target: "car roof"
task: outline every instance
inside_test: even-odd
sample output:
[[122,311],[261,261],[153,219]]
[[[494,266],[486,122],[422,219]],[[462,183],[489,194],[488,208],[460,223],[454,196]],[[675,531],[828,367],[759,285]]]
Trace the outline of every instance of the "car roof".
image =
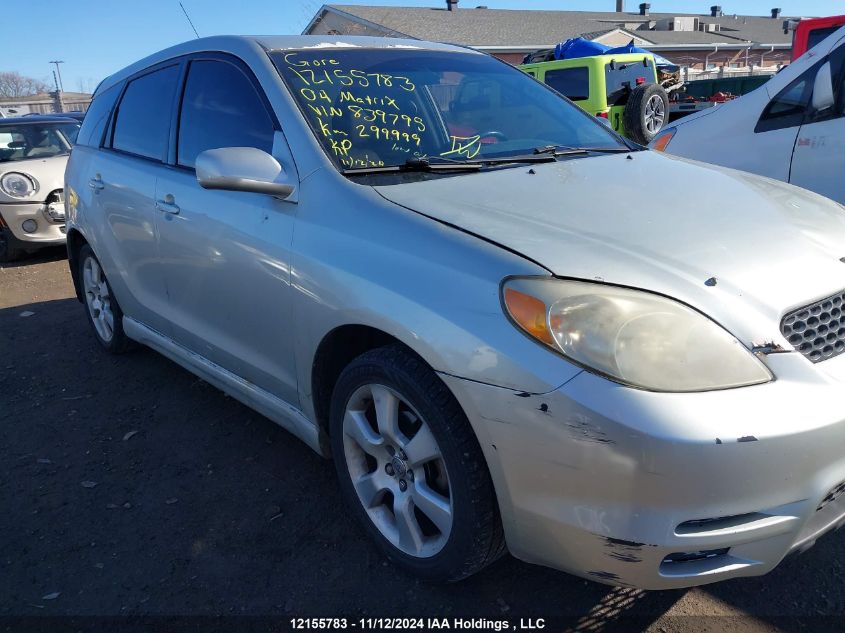
[[38,115],[31,115],[1,118],[0,119],[0,125],[11,124],[68,123],[72,122],[79,123],[77,119],[73,117],[58,115]]
[[534,68],[541,67],[543,68],[555,65],[559,67],[572,67],[580,65],[586,66],[599,64],[603,65],[607,65],[612,61],[617,61],[623,63],[640,61],[644,58],[647,58],[654,62],[654,56],[650,53],[614,53],[591,56],[576,57],[567,59],[553,60],[538,62],[534,62],[527,64],[520,64],[520,68]]
[[258,42],[267,50],[281,50],[319,48],[346,48],[351,47],[374,48],[400,48],[409,49],[466,51],[471,49],[454,44],[431,42],[407,38],[333,35],[329,36],[315,36],[298,35],[294,36],[258,36],[249,38]]
[[184,55],[200,52],[229,52],[236,55],[248,52],[266,52],[280,50],[350,48],[369,48],[412,49],[460,52],[482,55],[483,53],[457,45],[402,38],[336,35],[296,35],[250,36],[223,35],[194,39],[160,51],[140,60],[104,79],[98,87],[96,93],[104,90],[132,75],[156,64]]

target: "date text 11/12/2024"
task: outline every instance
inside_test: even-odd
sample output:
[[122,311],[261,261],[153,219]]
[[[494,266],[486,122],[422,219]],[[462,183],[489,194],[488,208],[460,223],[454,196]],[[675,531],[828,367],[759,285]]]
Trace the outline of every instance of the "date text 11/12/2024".
[[368,617],[359,619],[337,618],[291,618],[290,623],[293,630],[342,630],[353,629],[382,631],[466,630],[476,631],[481,630],[499,631],[516,630],[544,630],[546,625],[544,618],[521,618],[515,622],[482,618],[389,618]]

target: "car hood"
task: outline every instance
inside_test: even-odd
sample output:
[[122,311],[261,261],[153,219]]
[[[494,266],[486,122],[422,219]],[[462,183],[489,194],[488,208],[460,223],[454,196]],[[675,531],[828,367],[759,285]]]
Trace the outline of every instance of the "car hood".
[[453,225],[524,255],[558,276],[612,283],[654,291],[679,299],[710,315],[749,346],[773,342],[786,346],[778,325],[784,312],[845,289],[845,210],[823,197],[786,184],[741,172],[649,151],[575,159],[376,188],[384,198],[437,220]]
[[38,190],[32,197],[23,200],[8,196],[0,190],[0,203],[44,202],[49,194],[56,189],[62,189],[64,185],[64,174],[68,156],[64,155],[45,158],[35,158],[28,160],[8,162],[0,162],[0,178],[4,174],[10,172],[22,173],[34,178],[38,183]]

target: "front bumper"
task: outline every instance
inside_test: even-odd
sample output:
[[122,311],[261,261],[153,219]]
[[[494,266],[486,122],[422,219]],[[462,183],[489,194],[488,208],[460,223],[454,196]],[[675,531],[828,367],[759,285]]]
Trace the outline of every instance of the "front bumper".
[[771,570],[790,552],[807,549],[820,535],[845,523],[845,355],[814,366],[796,352],[768,356],[767,363],[779,379],[764,385],[715,392],[676,394],[648,392],[624,387],[584,371],[550,394],[527,394],[442,375],[466,411],[483,447],[497,492],[509,550],[523,560],[557,568],[600,582],[651,589],[687,587],[740,576],[761,575]]
[[[0,203],[0,226],[5,224],[9,229],[13,237],[24,247],[30,248],[41,245],[45,246],[66,243],[66,226],[63,212],[59,215],[54,208],[54,217],[51,217],[48,204],[43,202],[30,202],[28,203]],[[24,231],[23,225],[26,220],[33,220],[36,224],[36,229],[31,232]]]

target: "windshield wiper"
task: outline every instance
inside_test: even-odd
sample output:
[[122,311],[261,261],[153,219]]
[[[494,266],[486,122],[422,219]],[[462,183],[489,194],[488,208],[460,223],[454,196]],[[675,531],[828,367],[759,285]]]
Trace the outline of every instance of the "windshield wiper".
[[547,146],[549,147],[535,149],[533,154],[527,154],[480,158],[475,160],[461,161],[438,157],[422,157],[409,159],[402,165],[378,166],[359,168],[348,168],[343,170],[344,175],[362,175],[380,173],[418,172],[451,171],[477,171],[487,166],[520,163],[531,163],[554,162],[558,156],[567,155],[568,153],[579,154],[591,151],[624,151],[619,149],[567,148],[559,146]]
[[483,158],[473,162],[476,164],[485,165],[496,165],[510,163],[519,163],[550,162],[554,160],[554,156],[550,155],[543,155],[534,153],[536,154],[518,155],[514,155],[497,157]]
[[471,162],[485,166],[520,163],[531,163],[554,162],[557,157],[572,155],[586,154],[592,152],[627,152],[632,150],[619,148],[580,148],[561,146],[553,146],[552,145],[533,149],[533,154],[522,154],[496,157],[482,158]]
[[598,153],[628,153],[634,150],[627,147],[576,147],[553,145],[548,145],[534,148],[534,154],[542,155],[561,156],[584,154],[593,152]]
[[410,158],[400,165],[378,166],[359,168],[348,168],[343,170],[344,175],[357,175],[379,173],[404,172],[461,171],[477,171],[483,167],[483,164],[479,162],[473,162],[455,161],[443,159],[441,163],[439,159],[434,162],[428,158]]

